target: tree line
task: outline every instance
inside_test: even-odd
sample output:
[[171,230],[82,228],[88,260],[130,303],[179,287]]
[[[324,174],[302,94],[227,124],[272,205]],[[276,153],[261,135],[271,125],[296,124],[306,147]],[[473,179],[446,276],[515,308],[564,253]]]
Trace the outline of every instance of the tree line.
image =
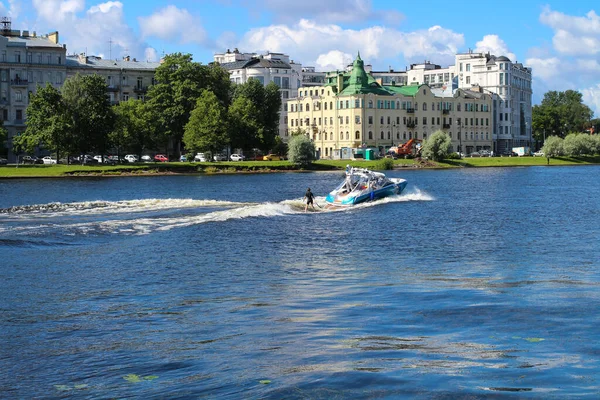
[[181,153],[210,152],[214,154],[229,146],[247,151],[255,148],[266,151],[278,146],[279,111],[281,107],[279,87],[272,82],[265,86],[254,78],[240,85],[231,83],[228,71],[217,64],[204,65],[193,61],[190,54],[177,53],[166,56],[155,72],[155,84],[149,87],[145,100],[131,99],[112,106],[107,94],[107,85],[103,77],[98,75],[77,75],[66,80],[60,91],[49,84],[31,94],[27,112],[26,130],[13,140],[13,151],[17,154],[34,152],[36,148],[41,147],[57,155],[94,153],[105,154],[110,150],[115,150],[120,154],[131,153],[139,155],[148,150],[164,151],[167,155],[169,148],[173,148],[176,156]]

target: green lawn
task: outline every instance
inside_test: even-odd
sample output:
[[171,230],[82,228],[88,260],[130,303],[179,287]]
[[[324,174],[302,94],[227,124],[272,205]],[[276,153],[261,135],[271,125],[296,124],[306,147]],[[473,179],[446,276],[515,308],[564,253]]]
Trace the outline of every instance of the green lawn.
[[[288,161],[252,161],[232,162],[219,162],[194,163],[190,162],[150,163],[130,165],[104,166],[58,165],[16,165],[0,166],[0,178],[54,177],[69,176],[83,176],[93,174],[108,176],[161,173],[226,173],[249,172],[293,171],[298,170]],[[402,159],[394,160],[394,167],[400,167],[405,166],[409,168],[415,166],[423,168],[497,167],[524,166],[547,166],[547,159],[543,157],[493,157],[471,158],[467,157],[459,160],[446,160],[438,163],[430,162],[421,162],[410,159]],[[381,160],[368,161],[362,160],[319,160],[314,163],[309,170],[343,170],[348,165],[372,169],[380,169]],[[593,157],[582,157],[572,158],[562,157],[550,159],[550,166],[563,165],[575,165],[600,164],[600,156]]]

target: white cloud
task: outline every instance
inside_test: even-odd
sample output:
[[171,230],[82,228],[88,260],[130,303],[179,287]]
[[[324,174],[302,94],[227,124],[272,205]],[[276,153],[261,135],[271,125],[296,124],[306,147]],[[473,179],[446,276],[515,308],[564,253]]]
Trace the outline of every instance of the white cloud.
[[595,85],[581,90],[583,97],[583,102],[588,105],[591,109],[595,111],[595,116],[598,117],[600,110],[600,83]]
[[351,54],[342,52],[337,50],[333,50],[324,54],[320,54],[317,58],[315,68],[320,71],[325,71],[344,70],[346,66],[352,62],[354,58]]
[[56,23],[60,23],[65,21],[74,17],[75,14],[85,9],[85,0],[33,0],[32,3],[37,12],[38,16],[42,19]]
[[154,37],[166,40],[177,40],[182,43],[197,43],[202,44],[207,42],[207,36],[205,31],[202,27],[199,19],[190,14],[186,9],[180,9],[173,5],[170,5],[147,17],[138,17],[143,38]]
[[319,0],[288,1],[274,0],[260,0],[253,2],[247,2],[249,9],[266,9],[272,11],[276,22],[291,23],[303,19],[309,19],[325,23],[349,23],[378,20],[384,21],[392,25],[398,25],[404,18],[403,14],[395,10],[378,10],[374,9],[371,0],[331,0],[327,1]]
[[516,55],[510,51],[506,43],[497,35],[485,35],[482,40],[476,43],[475,51],[485,53],[489,52],[493,55],[500,56],[506,56],[513,62],[517,61]]
[[554,30],[553,45],[557,52],[569,55],[579,55],[586,56],[600,53],[600,18],[593,10],[587,13],[584,17],[567,15],[561,12],[553,11],[547,6],[540,16],[540,21]]
[[255,52],[264,51],[283,52],[292,55],[294,59],[310,65],[317,65],[319,56],[326,55],[321,62],[328,63],[329,57],[333,57],[333,51],[349,54],[355,54],[360,51],[362,58],[368,63],[374,64],[385,59],[389,60],[402,56],[409,62],[421,62],[427,59],[442,64],[453,64],[456,51],[465,44],[463,35],[441,27],[435,26],[425,30],[406,32],[380,26],[375,26],[362,29],[346,29],[334,24],[319,24],[311,20],[301,20],[296,25],[274,25],[253,29],[247,32],[238,43],[229,43],[228,47],[237,47],[242,51]]

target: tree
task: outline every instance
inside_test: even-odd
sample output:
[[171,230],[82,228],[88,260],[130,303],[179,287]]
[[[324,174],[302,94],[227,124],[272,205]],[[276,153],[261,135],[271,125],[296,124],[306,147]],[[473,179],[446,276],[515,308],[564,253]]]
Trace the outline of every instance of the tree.
[[230,132],[233,145],[244,149],[259,148],[263,150],[270,150],[276,144],[275,139],[278,135],[279,125],[279,111],[281,107],[281,97],[278,86],[271,82],[265,87],[256,79],[251,79],[245,83],[235,87],[230,113],[232,126]]
[[544,97],[540,105],[535,105],[532,110],[532,123],[535,140],[542,141],[544,136],[555,136],[564,137],[571,132],[583,132],[585,127],[589,125],[593,112],[588,106],[582,103],[582,93],[572,90],[568,90],[564,92],[550,91],[544,94]]
[[442,131],[436,131],[423,143],[422,154],[427,157],[435,161],[440,161],[447,157],[452,151],[452,143],[451,139],[449,135]]
[[305,133],[298,129],[297,131],[293,132],[288,144],[288,160],[295,165],[302,167],[307,167],[315,160],[315,148],[314,144]]
[[145,149],[154,148],[158,133],[158,125],[153,117],[149,106],[141,100],[131,99],[125,102],[122,102],[113,107],[116,117],[115,127],[109,136],[111,145],[117,147],[119,154],[121,149],[125,149],[140,157]]
[[63,100],[70,114],[73,146],[81,154],[94,150],[104,155],[109,145],[109,135],[113,129],[115,121],[115,116],[110,104],[107,94],[107,85],[103,77],[96,75],[83,75],[78,74],[65,81],[62,90]]
[[563,147],[563,139],[557,136],[551,136],[547,137],[542,150],[546,157],[555,157],[560,156],[564,154]]
[[204,90],[198,99],[194,110],[192,111],[189,122],[186,124],[183,139],[186,149],[191,150],[194,152],[207,151],[213,154],[219,153],[228,143],[227,120],[226,108],[219,102],[216,96],[212,91]]
[[164,60],[155,73],[156,84],[150,87],[148,92],[149,102],[164,135],[163,144],[167,147],[168,142],[172,141],[178,153],[182,138],[192,110],[196,107],[196,103],[203,90],[207,89],[213,92],[222,106],[228,106],[230,97],[230,84],[228,72],[217,64],[207,66],[192,61],[192,55],[176,53],[165,56]]
[[0,154],[4,156],[6,156],[8,149],[7,150],[7,145],[8,133],[2,122],[0,126]]
[[30,100],[27,110],[27,115],[26,130],[21,135],[14,138],[14,144],[27,153],[32,153],[37,146],[42,146],[56,154],[58,160],[60,157],[60,152],[72,150],[71,122],[72,122],[70,114],[61,94],[58,90],[48,83],[45,87],[38,86],[37,91],[30,96]]
[[575,157],[583,155],[593,155],[595,152],[595,146],[594,139],[590,135],[586,134],[581,134],[574,133],[567,135],[563,142],[563,148],[564,154],[568,156]]

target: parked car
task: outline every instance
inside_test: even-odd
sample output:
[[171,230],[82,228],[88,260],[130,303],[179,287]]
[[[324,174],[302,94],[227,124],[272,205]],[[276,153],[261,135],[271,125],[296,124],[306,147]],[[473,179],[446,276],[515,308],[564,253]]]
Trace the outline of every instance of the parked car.
[[538,150],[538,151],[533,153],[533,156],[536,157],[544,157],[544,152],[542,150]]
[[480,157],[482,156],[480,152],[475,151],[475,152],[470,153],[469,156],[472,157]]
[[43,164],[57,164],[57,159],[51,156],[46,156],[42,158]]
[[194,161],[197,162],[206,162],[207,160],[207,159],[204,153],[197,153],[194,158]]
[[180,162],[187,162],[188,160],[187,161],[187,156],[182,154],[179,159]]
[[138,162],[138,158],[137,155],[130,154],[126,154],[124,158],[127,162],[132,163]]
[[142,155],[141,160],[143,162],[152,162],[152,157],[148,155]]
[[263,155],[263,160],[266,161],[278,161],[282,160],[282,157],[278,155],[273,154],[269,154],[264,156]]
[[34,156],[30,156],[26,155],[21,157],[20,158],[22,164],[43,164],[43,163],[42,159],[40,159]]
[[479,151],[479,152],[482,157],[491,157],[491,152],[488,150],[483,149]]
[[4,158],[0,157],[0,165],[6,165],[8,164],[8,160]]
[[223,154],[217,154],[213,156],[213,160],[216,161],[225,161],[227,160],[227,156]]
[[244,161],[245,157],[243,155],[239,154],[233,154],[230,156],[230,160],[233,161]]
[[157,154],[154,156],[154,160],[158,162],[167,162],[169,161],[167,157],[165,155],[161,154]]

